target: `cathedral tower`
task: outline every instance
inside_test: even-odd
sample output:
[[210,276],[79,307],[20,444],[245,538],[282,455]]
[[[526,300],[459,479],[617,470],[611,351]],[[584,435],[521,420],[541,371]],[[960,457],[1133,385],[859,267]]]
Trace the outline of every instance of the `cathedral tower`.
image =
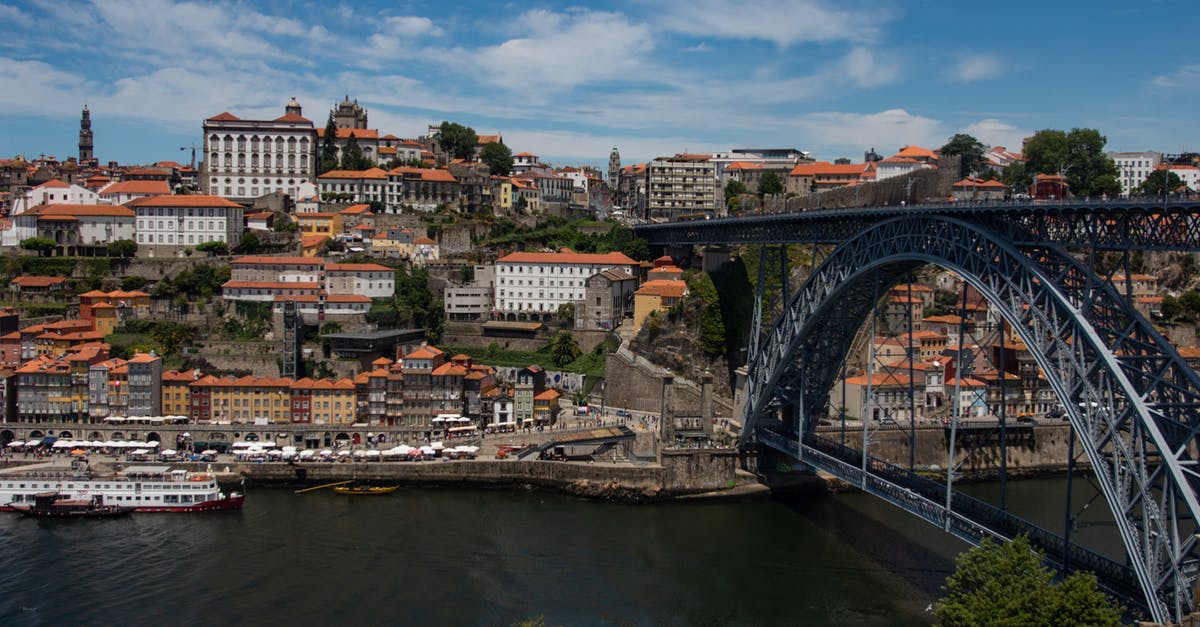
[[82,108],[82,115],[80,124],[79,141],[78,145],[79,153],[79,160],[81,164],[91,162],[94,158],[94,152],[93,133],[91,129],[90,111],[86,105]]
[[608,181],[609,189],[614,191],[618,189],[620,172],[620,157],[617,147],[614,146],[610,155],[608,166]]

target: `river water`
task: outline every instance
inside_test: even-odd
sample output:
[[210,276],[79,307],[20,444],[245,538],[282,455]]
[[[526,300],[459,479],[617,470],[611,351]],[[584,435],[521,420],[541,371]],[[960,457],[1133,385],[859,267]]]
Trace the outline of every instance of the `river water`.
[[[544,492],[404,488],[388,497],[346,497],[323,491],[301,495],[280,489],[252,489],[242,512],[191,515],[137,514],[120,520],[41,521],[0,513],[0,624],[12,626],[63,624],[397,624],[506,625],[543,614],[549,625],[929,625],[927,608],[964,544],[866,494],[849,494],[791,502],[768,500],[629,505],[586,501]],[[1035,496],[1037,482],[1024,482]]]

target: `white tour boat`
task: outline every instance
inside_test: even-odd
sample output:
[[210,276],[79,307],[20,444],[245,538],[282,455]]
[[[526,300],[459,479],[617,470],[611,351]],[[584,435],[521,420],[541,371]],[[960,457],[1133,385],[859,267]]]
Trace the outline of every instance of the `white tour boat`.
[[214,474],[172,469],[168,466],[130,466],[113,475],[96,475],[84,472],[31,471],[23,474],[17,473],[0,475],[0,510],[12,511],[34,503],[37,493],[56,492],[70,499],[93,499],[97,497],[106,505],[133,507],[135,512],[201,512],[240,509],[244,501],[244,493],[222,491]]

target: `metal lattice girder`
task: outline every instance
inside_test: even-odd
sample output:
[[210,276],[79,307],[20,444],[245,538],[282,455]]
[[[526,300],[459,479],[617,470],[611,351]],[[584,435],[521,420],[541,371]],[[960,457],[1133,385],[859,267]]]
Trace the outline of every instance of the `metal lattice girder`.
[[747,445],[757,432],[758,421],[785,404],[808,408],[806,431],[817,417],[814,408],[824,408],[839,367],[858,329],[874,307],[874,295],[884,293],[913,268],[930,263],[951,269],[977,289],[1027,346],[1068,415],[1093,466],[1155,621],[1177,620],[1192,609],[1192,591],[1200,558],[1195,537],[1197,506],[1194,442],[1200,423],[1200,381],[1169,344],[1106,282],[1058,248],[1016,248],[1008,224],[1000,234],[960,219],[928,213],[898,217],[878,223],[840,245],[798,291],[749,362],[742,443]]
[[1019,245],[1063,245],[1109,250],[1151,250],[1200,251],[1200,200],[1186,200],[1136,199],[1112,201],[1074,201],[1057,204],[1037,204],[1032,201],[1019,202],[959,203],[917,206],[819,210],[793,213],[756,215],[740,218],[686,221],[637,226],[634,232],[652,245],[681,245],[789,243],[840,243],[878,223],[898,217],[940,215],[958,218],[984,227]]

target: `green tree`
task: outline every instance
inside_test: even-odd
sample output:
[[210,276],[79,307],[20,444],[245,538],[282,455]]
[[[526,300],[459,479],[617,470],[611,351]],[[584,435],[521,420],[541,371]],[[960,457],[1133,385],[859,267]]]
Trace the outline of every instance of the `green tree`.
[[769,170],[762,174],[758,186],[758,192],[760,196],[771,195],[782,193],[784,188],[782,179],[777,171]]
[[699,341],[701,350],[711,356],[724,355],[727,349],[725,327],[720,308],[717,290],[710,277],[707,273],[702,272],[697,274],[688,282],[689,298],[698,299],[702,304],[699,326]]
[[566,330],[560,330],[552,337],[549,348],[552,361],[558,366],[565,366],[578,358],[581,353],[580,349],[572,333]]
[[960,155],[960,168],[962,176],[969,176],[979,174],[982,169],[985,147],[978,139],[968,134],[960,133],[952,136],[945,145],[940,148],[941,155]]
[[725,202],[728,209],[733,210],[738,206],[742,196],[749,193],[744,183],[738,180],[730,180],[726,185],[724,189]]
[[41,256],[47,256],[48,253],[56,248],[56,242],[47,238],[34,237],[21,240],[19,243],[20,248],[35,251]]
[[355,132],[351,132],[346,145],[342,151],[342,156],[340,168],[344,170],[362,170],[371,167],[369,160],[365,157],[354,133]]
[[492,142],[487,144],[481,149],[480,156],[480,160],[488,166],[491,174],[499,176],[506,176],[511,172],[513,164],[513,155],[511,149],[501,142]]
[[130,258],[136,255],[138,244],[133,240],[127,239],[115,240],[107,246],[107,253],[109,257]]
[[262,246],[261,240],[255,233],[247,231],[242,237],[237,247],[238,250],[244,253],[252,254],[260,250]]
[[1026,164],[1022,162],[1013,162],[1002,170],[1000,177],[1001,182],[1012,192],[1022,194],[1027,193],[1029,184],[1031,183],[1032,177],[1027,174]]
[[1183,184],[1182,179],[1175,173],[1165,169],[1156,169],[1148,175],[1144,181],[1138,186],[1131,191],[1132,195],[1149,196],[1160,196],[1166,193],[1172,193],[1180,188]]
[[1072,194],[1079,196],[1117,195],[1121,192],[1117,178],[1118,172],[1115,163],[1103,153],[1107,139],[1095,129],[1076,128],[1068,132],[1050,129],[1037,131],[1025,144],[1023,150],[1026,160],[1021,183],[1028,185],[1036,174],[1064,174]]
[[1178,299],[1178,305],[1180,309],[1179,313],[1190,319],[1196,319],[1200,313],[1200,293],[1195,290],[1189,290],[1181,295]]
[[210,256],[218,256],[228,254],[228,244],[224,242],[211,241],[198,244],[195,248],[198,251],[207,253]]
[[1033,548],[1026,537],[1021,536],[1005,544],[988,538],[981,545],[962,554],[956,559],[956,571],[948,577],[943,588],[945,596],[936,603],[935,614],[939,624],[945,627],[990,625],[1119,625],[1122,609],[1108,601],[1096,587],[1094,575],[1076,572],[1057,586],[1053,582],[1053,573],[1043,565],[1044,556]]
[[333,111],[330,111],[322,139],[318,174],[337,169],[338,165],[337,128],[334,118]]
[[439,127],[439,142],[442,148],[451,158],[470,159],[474,157],[474,152],[478,142],[478,137],[474,129],[452,122],[444,121]]
[[571,302],[559,304],[556,314],[559,319],[565,322],[573,321],[576,313],[576,308],[575,303]]
[[144,277],[136,275],[132,275],[122,278],[120,285],[122,291],[132,291],[140,289],[149,283],[149,280]]

